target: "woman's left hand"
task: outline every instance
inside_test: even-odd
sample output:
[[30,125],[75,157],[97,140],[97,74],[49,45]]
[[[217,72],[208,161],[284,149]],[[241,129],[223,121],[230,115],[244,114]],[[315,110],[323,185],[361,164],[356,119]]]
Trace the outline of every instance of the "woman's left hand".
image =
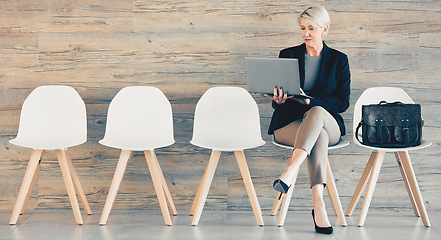
[[310,103],[310,99],[301,97],[296,97],[292,98],[292,99],[302,104],[309,105]]

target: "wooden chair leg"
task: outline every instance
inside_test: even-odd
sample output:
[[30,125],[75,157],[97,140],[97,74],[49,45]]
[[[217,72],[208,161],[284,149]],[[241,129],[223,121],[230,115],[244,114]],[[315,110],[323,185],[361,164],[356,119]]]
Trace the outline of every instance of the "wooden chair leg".
[[75,191],[74,185],[72,180],[72,176],[70,172],[67,159],[65,150],[56,150],[57,157],[60,165],[61,170],[64,180],[69,197],[72,207],[72,208],[77,224],[82,225],[83,223],[79,206]]
[[370,178],[367,187],[366,192],[363,203],[358,222],[358,226],[362,226],[364,225],[367,214],[373,194],[379,174],[384,157],[385,153],[386,152],[372,152],[375,156],[371,174],[370,173]]
[[206,173],[200,184],[198,192],[200,192],[199,197],[196,195],[193,205],[194,205],[193,217],[191,225],[195,226],[198,225],[203,208],[208,194],[209,189],[211,185],[214,174],[222,151],[218,151],[214,150],[212,152],[205,171]]
[[254,188],[249,170],[244,153],[243,151],[235,151],[234,153],[239,166],[240,171],[250,200],[257,223],[259,226],[263,226],[264,224],[263,220],[262,213],[258,200],[257,195]]
[[327,190],[331,200],[331,204],[333,207],[334,211],[338,218],[341,226],[347,226],[346,220],[344,216],[344,213],[342,208],[341,203],[337,190],[331,168],[329,163],[328,161],[327,170]]
[[92,213],[91,209],[88,202],[85,194],[81,184],[79,180],[78,176],[73,165],[72,160],[66,150],[66,153],[67,161],[74,186],[74,187],[82,205],[86,213],[86,214],[91,215]]
[[34,149],[31,154],[29,162],[19,192],[11,217],[9,224],[13,225],[16,224],[21,210],[23,209],[24,204],[25,204],[28,193],[33,190],[31,188],[34,176],[36,174],[36,170],[38,166],[40,159],[44,151],[45,150],[36,150]]
[[124,175],[128,161],[131,155],[131,151],[129,150],[122,150],[120,155],[116,169],[114,175],[108,194],[106,202],[99,222],[100,225],[105,225],[109,216],[111,210],[118,191],[121,182]]
[[168,209],[166,199],[163,188],[163,186],[159,170],[159,166],[158,166],[154,155],[153,150],[146,150],[144,152],[149,169],[154,186],[158,199],[163,216],[165,224],[169,226],[173,225],[172,224],[171,218]]
[[40,169],[41,163],[41,158],[37,165],[35,172],[32,179],[31,184],[29,188],[26,196],[25,201],[23,204],[22,208],[20,212],[20,215],[24,214],[27,208],[34,185]]
[[395,156],[398,163],[399,168],[405,185],[407,191],[414,211],[414,213],[417,217],[421,217],[420,216],[417,205],[416,204],[414,196],[412,192],[412,190],[409,184],[408,178],[403,168],[401,159],[399,154],[397,153],[399,152],[395,152]]
[[298,172],[296,172],[292,184],[287,193],[282,195],[283,200],[282,203],[281,207],[277,224],[281,228],[284,224],[289,207],[290,203],[293,193],[295,185],[297,178]]
[[330,166],[329,161],[327,166],[326,185],[326,189],[330,198],[331,204],[333,208],[333,210],[336,216],[338,216],[338,212],[339,212],[337,204],[335,201],[336,200],[334,195],[337,190],[335,185],[335,181],[333,176],[332,171],[330,168]]
[[427,227],[431,226],[427,213],[425,208],[424,203],[415,175],[412,164],[411,163],[410,158],[407,151],[402,151],[404,152],[398,152],[399,155],[401,159],[403,166],[405,172],[408,177],[409,184],[411,188],[415,198],[415,201],[422,219],[424,225]]
[[200,201],[201,194],[202,190],[202,183],[205,182],[206,182],[206,178],[208,174],[209,170],[209,169],[207,166],[206,168],[203,175],[200,185],[198,188],[196,195],[189,213],[190,216],[193,216],[196,206]]
[[152,151],[153,156],[157,166],[158,166],[160,176],[161,180],[161,184],[164,192],[167,204],[168,207],[172,215],[176,215],[178,214],[173,200],[168,187],[164,176],[158,160],[156,155],[154,151]]
[[278,192],[276,196],[275,201],[274,201],[272,209],[270,213],[271,216],[275,216],[277,213],[279,208],[282,201],[282,193],[280,192]]
[[362,194],[362,192],[367,182],[369,176],[370,176],[375,157],[375,156],[374,152],[372,152],[364,170],[354,194],[352,199],[346,212],[346,216],[348,216],[352,215],[359,200]]
[[199,203],[202,189],[202,182],[204,182],[206,181],[206,177],[208,172],[208,168],[205,169],[205,170],[196,194],[189,213],[190,216],[194,216],[195,209],[197,204]]
[[38,174],[41,164],[44,153],[44,149],[40,157],[37,167],[33,176],[33,178],[29,189],[27,193],[25,201],[22,208],[20,212],[20,215],[25,213],[32,191],[34,184],[38,175]]

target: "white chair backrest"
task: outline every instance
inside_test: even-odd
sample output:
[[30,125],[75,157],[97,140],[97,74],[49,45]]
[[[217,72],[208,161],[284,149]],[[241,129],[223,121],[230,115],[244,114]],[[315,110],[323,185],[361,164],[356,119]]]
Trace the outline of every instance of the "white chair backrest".
[[198,146],[215,150],[228,151],[233,151],[251,148],[266,144],[262,139],[261,134],[259,111],[256,103],[250,94],[244,88],[236,87],[214,87],[207,90],[200,99],[196,106],[194,120],[193,136],[191,143]]
[[85,104],[79,94],[72,87],[57,85],[39,86],[31,92],[24,102],[22,107],[18,133],[16,138],[9,141],[15,145],[37,149],[51,150],[58,149],[65,149],[69,147],[81,144],[87,141],[87,125]]
[[358,99],[356,103],[354,108],[353,123],[353,135],[355,139],[356,128],[361,120],[362,109],[362,105],[377,104],[381,101],[392,102],[400,101],[404,103],[414,103],[410,97],[405,91],[400,88],[394,87],[373,87],[365,90]]
[[125,150],[135,150],[139,151],[148,150],[152,150],[156,148],[168,146],[174,143],[172,109],[170,103],[161,90],[155,87],[141,86],[132,86],[121,89],[116,95],[110,103],[108,111],[105,135],[103,139],[99,142],[104,145]]

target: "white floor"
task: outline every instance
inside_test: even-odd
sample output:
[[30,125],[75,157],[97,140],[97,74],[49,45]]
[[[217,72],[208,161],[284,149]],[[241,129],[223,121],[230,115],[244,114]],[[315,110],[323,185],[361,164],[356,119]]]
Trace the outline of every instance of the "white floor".
[[275,239],[279,240],[290,239],[330,239],[377,240],[381,239],[394,240],[416,239],[421,240],[441,240],[441,213],[428,212],[432,227],[424,227],[420,218],[414,216],[412,210],[370,210],[364,227],[356,227],[358,215],[347,217],[348,227],[338,226],[338,220],[334,215],[330,215],[330,219],[334,226],[334,234],[329,236],[315,233],[310,211],[289,211],[284,227],[276,227],[277,217],[269,216],[269,212],[264,211],[265,226],[261,227],[257,226],[252,211],[203,211],[199,226],[190,226],[191,218],[188,213],[181,211],[178,216],[172,217],[174,226],[165,226],[160,210],[112,210],[106,226],[99,226],[100,211],[96,210],[93,215],[83,215],[84,225],[76,226],[72,211],[68,209],[39,209],[29,211],[20,217],[17,225],[12,226],[8,224],[11,211],[0,210],[0,239],[40,239],[45,240],[58,239],[90,239],[94,240],[105,239],[204,239],[214,240],[221,239],[239,239],[243,240],[254,239]]

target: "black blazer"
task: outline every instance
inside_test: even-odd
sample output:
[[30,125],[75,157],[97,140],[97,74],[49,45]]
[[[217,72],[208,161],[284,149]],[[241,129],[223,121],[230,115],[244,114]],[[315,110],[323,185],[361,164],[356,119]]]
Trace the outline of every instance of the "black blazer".
[[[315,97],[310,101],[310,105],[302,104],[292,99],[288,99],[284,104],[278,104],[273,101],[272,105],[275,110],[272,117],[268,133],[273,134],[275,130],[279,129],[298,119],[302,119],[305,113],[314,106],[320,106],[327,110],[336,120],[340,128],[342,136],[346,134],[346,131],[343,119],[339,113],[346,111],[349,107],[350,89],[350,70],[347,56],[343,53],[329,47],[323,42],[323,47],[319,75],[314,87],[308,95]],[[301,86],[303,88],[305,76],[305,62],[306,44],[296,46],[281,50],[278,58],[298,58]]]

